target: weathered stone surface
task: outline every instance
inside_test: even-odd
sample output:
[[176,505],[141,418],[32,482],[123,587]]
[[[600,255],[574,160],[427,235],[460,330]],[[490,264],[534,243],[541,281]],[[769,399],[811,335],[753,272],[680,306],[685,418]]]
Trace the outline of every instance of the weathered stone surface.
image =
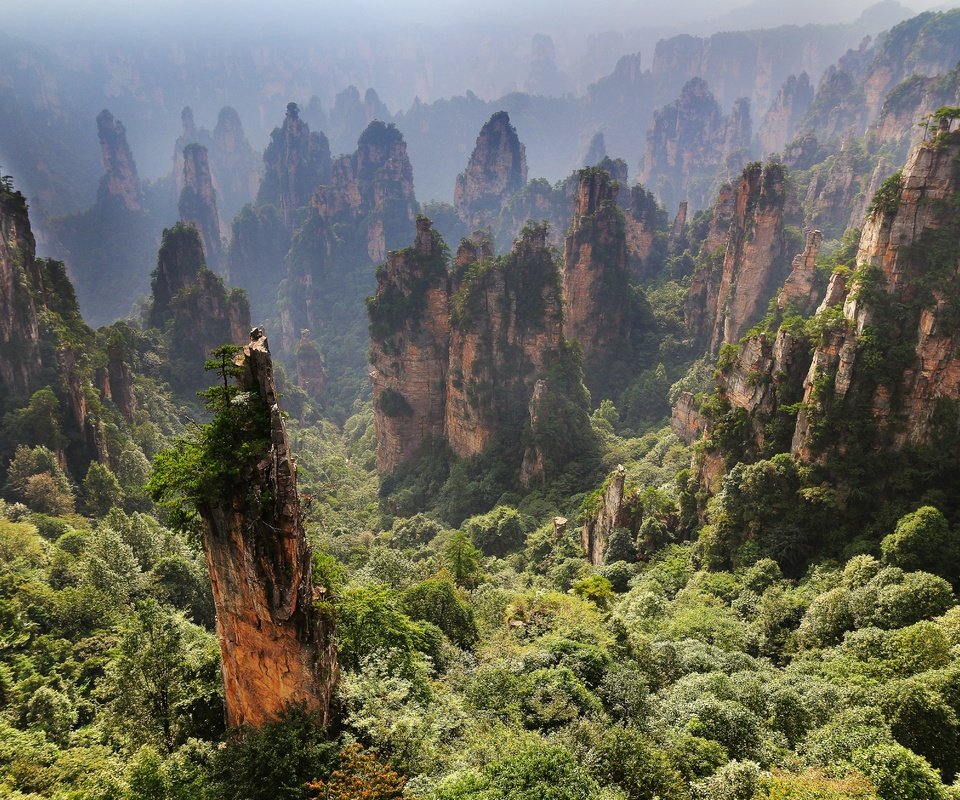
[[668,208],[678,205],[681,200],[688,200],[691,212],[701,209],[711,203],[712,181],[717,176],[741,168],[746,161],[751,136],[749,102],[743,98],[735,102],[730,117],[724,117],[706,82],[700,78],[692,78],[684,87],[677,101],[655,112],[653,124],[648,133],[640,180],[644,185],[656,187],[660,201]]
[[818,297],[816,260],[822,241],[822,233],[817,230],[806,230],[804,252],[794,257],[790,272],[777,297],[778,308],[785,309],[790,306],[803,314],[809,313],[815,305]]
[[318,346],[310,337],[310,329],[303,329],[296,350],[297,385],[305,391],[308,397],[317,402],[322,402],[326,380],[323,356]]
[[481,228],[493,223],[511,196],[520,190],[527,181],[527,170],[525,148],[520,142],[515,129],[511,124],[507,113],[502,111],[494,114],[481,130],[466,170],[457,177],[454,193],[454,204],[462,220],[471,228]]
[[630,188],[628,196],[629,203],[625,211],[625,225],[627,246],[634,272],[638,277],[648,279],[654,276],[662,264],[663,252],[658,252],[655,246],[657,233],[665,232],[668,220],[666,211],[660,207],[653,193],[645,189],[642,185],[636,184]]
[[[895,447],[929,444],[937,433],[934,419],[938,409],[960,400],[960,330],[956,323],[954,288],[960,268],[960,255],[956,243],[957,221],[956,194],[960,188],[960,170],[956,169],[960,151],[960,135],[944,131],[914,149],[904,169],[897,197],[869,215],[862,233],[857,258],[860,272],[874,275],[870,280],[906,311],[896,321],[882,318],[883,303],[878,303],[873,292],[860,291],[855,281],[843,304],[847,327],[836,333],[816,350],[805,384],[804,406],[797,423],[792,449],[806,459],[816,457],[830,447],[844,448],[844,442],[817,442],[813,423],[823,416],[828,398],[835,408],[844,409],[848,403],[866,403],[882,435]],[[879,379],[857,353],[878,324],[900,339],[913,343],[913,356],[902,361],[902,372]],[[817,393],[822,385],[832,385],[832,399]]]
[[616,528],[625,528],[635,537],[642,520],[641,508],[638,499],[638,490],[631,495],[625,494],[626,471],[623,465],[619,465],[607,479],[596,514],[585,521],[581,533],[581,542],[584,554],[594,566],[605,564],[607,547],[611,535]]
[[445,428],[446,388],[450,332],[447,271],[439,237],[425,218],[417,220],[416,240],[413,247],[390,253],[384,266],[378,273],[377,290],[370,308],[371,327],[370,372],[374,400],[378,472],[389,473],[412,456],[428,436],[441,441]]
[[183,187],[180,194],[178,205],[179,216],[182,221],[193,225],[200,233],[207,264],[214,270],[219,270],[222,265],[223,248],[220,221],[212,175],[210,169],[207,150],[203,145],[194,143],[186,146],[183,151]]
[[680,440],[689,445],[698,439],[705,429],[705,423],[697,407],[694,396],[690,391],[681,393],[673,407],[671,418],[671,430]]
[[715,353],[723,343],[735,343],[751,323],[761,316],[769,299],[786,276],[793,246],[787,234],[787,226],[800,220],[799,206],[789,192],[783,166],[773,162],[762,169],[759,165],[748,167],[744,172],[737,190],[734,216],[730,226],[717,295],[716,311],[709,347]]
[[453,277],[451,304],[452,323],[449,367],[447,376],[446,437],[453,452],[461,458],[481,453],[516,413],[518,408],[526,409],[537,378],[559,359],[562,347],[563,302],[560,276],[546,241],[546,231],[541,227],[528,227],[517,241],[509,255],[477,266],[458,270]]
[[0,386],[5,396],[24,396],[30,391],[42,368],[40,345],[40,331],[36,305],[30,287],[40,286],[40,274],[35,258],[35,242],[29,222],[25,200],[19,193],[10,193],[0,190]]
[[814,97],[814,89],[806,72],[801,72],[799,76],[791,75],[781,87],[776,97],[761,122],[758,133],[763,155],[782,152],[787,143],[791,141],[803,116]]
[[616,387],[624,383],[624,371],[613,368],[618,362],[630,362],[632,350],[633,311],[624,216],[617,204],[618,186],[606,171],[598,168],[580,170],[576,210],[564,246],[563,290],[565,303],[564,337],[582,344],[586,384],[595,398],[610,397]]
[[230,220],[241,207],[256,197],[261,178],[262,163],[246,138],[240,118],[236,110],[226,105],[220,111],[212,136],[210,155],[215,184],[221,194],[223,202],[220,210],[226,220]]
[[107,110],[103,110],[97,117],[98,134],[105,173],[101,180],[98,191],[98,195],[102,202],[107,197],[117,198],[128,211],[141,211],[143,207],[143,193],[136,166],[127,140],[125,126]]
[[149,320],[151,326],[162,328],[168,318],[172,300],[179,293],[194,282],[205,262],[202,241],[195,227],[179,224],[166,231],[157,257],[157,266],[152,279],[152,303]]
[[300,117],[299,109],[296,103],[289,103],[283,125],[271,132],[271,141],[264,153],[264,173],[257,196],[258,204],[272,204],[278,208],[288,226],[292,226],[297,220],[297,211],[308,205],[312,196],[319,186],[328,182],[331,174],[331,160],[329,143],[323,133],[311,132],[308,125]]
[[270,448],[223,496],[201,505],[204,550],[213,593],[221,651],[227,724],[258,727],[277,716],[290,703],[301,703],[328,720],[331,694],[338,675],[332,619],[317,614],[311,551],[305,535],[297,487],[296,467],[276,397],[269,348],[259,329],[239,357],[241,389],[253,394],[270,417]]

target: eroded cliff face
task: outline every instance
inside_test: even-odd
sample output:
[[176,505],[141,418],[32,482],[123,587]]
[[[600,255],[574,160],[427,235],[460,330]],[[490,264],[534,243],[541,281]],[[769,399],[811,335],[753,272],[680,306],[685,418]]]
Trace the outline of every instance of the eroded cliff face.
[[633,351],[634,293],[631,284],[624,213],[617,206],[618,187],[607,171],[597,168],[580,170],[576,210],[564,246],[563,290],[566,307],[564,319],[564,337],[579,342],[583,350],[585,381],[595,398],[610,397],[623,385]]
[[318,597],[312,578],[312,552],[305,535],[297,487],[296,467],[276,396],[270,352],[262,332],[256,331],[238,359],[240,389],[250,393],[259,407],[257,412],[268,416],[269,444],[259,459],[238,478],[223,496],[205,503],[199,509],[203,523],[203,543],[213,593],[221,652],[227,724],[257,727],[275,718],[286,706],[298,702],[319,713],[325,723],[329,716],[331,694],[338,675],[332,618],[319,614],[314,604]]
[[629,188],[629,204],[625,211],[626,236],[628,252],[634,273],[641,279],[653,278],[661,266],[665,254],[658,249],[656,235],[666,231],[668,219],[665,211],[661,208],[652,192],[648,191],[640,183]]
[[454,204],[462,221],[474,230],[492,224],[511,197],[523,187],[527,180],[527,170],[525,148],[521,143],[507,113],[502,111],[494,114],[481,130],[466,170],[457,177],[454,193]]
[[222,263],[223,248],[221,236],[221,228],[213,180],[209,164],[207,148],[200,144],[188,144],[183,151],[183,187],[179,196],[178,209],[180,219],[184,222],[193,225],[200,233],[208,265],[215,270],[220,270]]
[[331,174],[331,160],[329,143],[323,133],[311,132],[308,125],[300,117],[299,108],[296,103],[289,103],[283,125],[271,132],[271,141],[264,153],[264,173],[257,196],[258,205],[271,204],[279,209],[287,225],[292,227],[297,221],[297,211],[308,205],[313,194],[319,186],[328,182]]
[[799,76],[791,75],[781,87],[760,125],[758,135],[763,155],[767,156],[775,152],[781,152],[787,143],[791,141],[803,116],[814,97],[814,89],[806,72],[802,72]]
[[200,389],[203,365],[211,350],[225,343],[240,344],[246,340],[250,327],[250,309],[245,293],[238,289],[228,290],[222,279],[206,267],[200,234],[194,226],[180,223],[164,231],[156,269],[153,276],[153,301],[148,319],[151,326],[164,331],[169,338],[170,362],[166,365],[173,389],[184,392]]
[[355,328],[361,324],[364,316],[362,300],[373,291],[373,265],[385,259],[388,251],[404,244],[415,222],[418,206],[414,194],[413,173],[403,137],[395,126],[373,121],[359,137],[356,153],[339,157],[333,167],[330,182],[318,189],[312,200],[305,224],[297,233],[287,260],[288,273],[281,315],[285,351],[289,352],[305,326],[320,335],[342,333],[346,325]]
[[165,231],[157,258],[157,265],[152,277],[152,304],[148,321],[152,327],[162,328],[169,316],[171,302],[176,295],[194,282],[205,261],[202,241],[195,227],[181,223]]
[[419,218],[415,246],[389,254],[386,264],[378,271],[378,289],[369,306],[378,470],[388,473],[412,457],[425,442],[445,443],[458,458],[483,454],[496,444],[500,461],[527,485],[549,480],[571,460],[592,451],[587,398],[579,363],[563,336],[562,278],[543,226],[527,225],[508,255],[494,257],[490,242],[481,236],[462,241],[451,274],[447,273],[445,247],[426,219]]
[[244,132],[240,118],[236,110],[228,105],[220,110],[216,125],[213,131],[210,158],[216,184],[221,194],[223,202],[221,210],[226,220],[230,220],[241,207],[256,197],[261,178],[262,163],[252,148]]
[[457,260],[466,263],[455,270],[452,281],[450,363],[447,378],[446,437],[453,452],[461,458],[481,453],[498,435],[522,428],[536,378],[559,360],[562,346],[563,299],[559,272],[546,241],[546,231],[541,225],[526,228],[507,257],[469,263],[461,253]]
[[445,427],[446,383],[450,333],[448,276],[441,240],[427,219],[419,218],[414,247],[391,252],[377,276],[377,290],[369,305],[371,345],[370,356],[377,442],[377,468],[382,474],[391,472],[414,455],[425,438],[443,439]]
[[956,304],[960,267],[960,210],[957,199],[960,188],[960,136],[944,127],[936,136],[917,147],[911,154],[899,180],[892,178],[876,197],[861,236],[855,272],[843,306],[844,324],[825,335],[815,352],[805,381],[804,402],[793,439],[793,451],[805,458],[818,458],[863,442],[846,442],[836,420],[846,417],[865,421],[874,432],[874,446],[923,446],[957,427],[957,404],[960,399],[960,334]]
[[101,180],[98,193],[101,202],[107,197],[116,198],[127,211],[143,211],[143,192],[133,157],[127,141],[125,127],[108,110],[104,110],[97,117],[98,135],[105,174]]
[[41,284],[39,270],[35,258],[35,241],[30,227],[25,199],[19,193],[6,191],[0,188],[0,346],[0,385],[5,396],[22,397],[29,393],[42,369],[39,321],[31,287],[37,287]]
[[822,293],[817,271],[816,262],[822,241],[822,233],[818,230],[807,230],[805,234],[804,251],[793,258],[790,273],[777,296],[777,305],[781,310],[791,307],[803,315],[808,315],[816,306]]
[[622,465],[618,465],[614,472],[609,476],[602,490],[596,510],[587,517],[581,530],[581,542],[585,556],[595,566],[604,565],[607,560],[607,549],[611,536],[616,529],[621,528],[629,532],[631,540],[635,538],[642,520],[641,506],[639,500],[639,490],[626,492],[626,470]]
[[[783,166],[777,162],[764,166],[754,164],[745,169],[735,191],[722,264],[718,273],[716,266],[720,251],[694,275],[686,304],[686,318],[693,332],[702,340],[708,340],[711,352],[717,352],[722,344],[737,342],[744,331],[763,314],[769,301],[788,274],[792,256],[799,250],[799,244],[791,235],[791,226],[797,226],[801,219],[799,206],[789,190]],[[718,211],[714,216],[718,229],[724,224],[719,215],[728,211],[724,204],[718,204]]]
[[746,161],[751,135],[749,101],[742,99],[735,102],[730,116],[725,118],[704,80],[695,77],[685,85],[677,101],[655,112],[653,123],[648,133],[640,180],[644,185],[655,187],[660,200],[667,208],[675,207],[683,200],[688,200],[692,212],[707,207],[712,199],[712,183],[716,176],[740,169]]
[[92,378],[87,355],[93,348],[94,333],[82,322],[73,289],[62,262],[36,258],[35,244],[24,196],[8,185],[6,180],[0,184],[0,391],[10,408],[26,403],[31,394],[47,387],[54,391],[64,435],[58,442],[49,442],[63,465],[77,478],[82,478],[91,460],[110,463],[101,421],[90,413],[87,400]]

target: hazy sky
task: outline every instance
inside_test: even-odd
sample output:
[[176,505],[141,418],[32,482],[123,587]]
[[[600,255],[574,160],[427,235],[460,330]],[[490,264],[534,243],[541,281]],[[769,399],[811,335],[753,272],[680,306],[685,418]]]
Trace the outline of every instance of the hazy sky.
[[[407,0],[401,3],[396,0],[276,0],[270,4],[259,0],[143,0],[1,0],[7,30],[32,36],[43,30],[56,34],[95,36],[99,34],[133,33],[169,35],[171,31],[214,37],[264,31],[302,36],[311,34],[313,25],[318,36],[333,26],[378,29],[399,25],[449,24],[504,25],[518,24],[546,30],[559,24],[601,29],[617,29],[653,26],[682,26],[715,18],[752,3],[747,0],[615,0],[484,0],[480,2],[465,0]],[[795,21],[850,21],[876,0],[806,0],[802,3],[786,0],[753,0],[759,6],[777,5],[796,15]],[[909,8],[919,11],[943,4],[945,0],[902,0]]]

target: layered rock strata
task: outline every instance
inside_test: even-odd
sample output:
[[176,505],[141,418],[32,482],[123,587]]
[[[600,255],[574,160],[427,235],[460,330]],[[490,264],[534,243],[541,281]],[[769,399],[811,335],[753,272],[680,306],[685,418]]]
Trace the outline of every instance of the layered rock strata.
[[527,169],[525,148],[520,141],[507,113],[502,111],[495,113],[482,128],[465,171],[457,177],[454,192],[454,204],[461,219],[471,229],[478,229],[492,224],[511,197],[523,187],[527,180]]
[[320,615],[315,607],[319,589],[313,586],[311,549],[305,536],[297,486],[296,466],[277,399],[269,347],[258,329],[238,359],[240,389],[249,393],[269,419],[269,448],[238,478],[223,496],[203,502],[199,509],[203,524],[203,543],[213,594],[221,652],[227,725],[258,727],[276,718],[290,704],[301,704],[318,714],[324,723],[328,720],[332,691],[338,675],[332,618]]

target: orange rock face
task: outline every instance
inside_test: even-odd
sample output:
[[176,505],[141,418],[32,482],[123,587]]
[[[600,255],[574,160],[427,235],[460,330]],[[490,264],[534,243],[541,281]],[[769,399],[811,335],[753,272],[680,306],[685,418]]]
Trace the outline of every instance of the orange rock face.
[[305,537],[296,485],[296,469],[275,394],[270,353],[262,335],[245,347],[239,362],[243,370],[240,382],[243,389],[257,394],[270,414],[271,448],[229,494],[214,506],[202,508],[204,550],[213,592],[221,650],[227,725],[259,726],[273,718],[291,703],[303,703],[327,720],[331,694],[338,673],[331,621],[320,617],[314,608],[311,551]]
[[727,242],[717,300],[717,313],[711,340],[711,350],[716,352],[722,344],[736,342],[751,322],[761,316],[769,299],[784,278],[793,253],[785,229],[789,223],[799,221],[799,206],[788,195],[784,171],[781,165],[773,163],[762,169],[757,165],[745,170],[737,191],[735,211]]

